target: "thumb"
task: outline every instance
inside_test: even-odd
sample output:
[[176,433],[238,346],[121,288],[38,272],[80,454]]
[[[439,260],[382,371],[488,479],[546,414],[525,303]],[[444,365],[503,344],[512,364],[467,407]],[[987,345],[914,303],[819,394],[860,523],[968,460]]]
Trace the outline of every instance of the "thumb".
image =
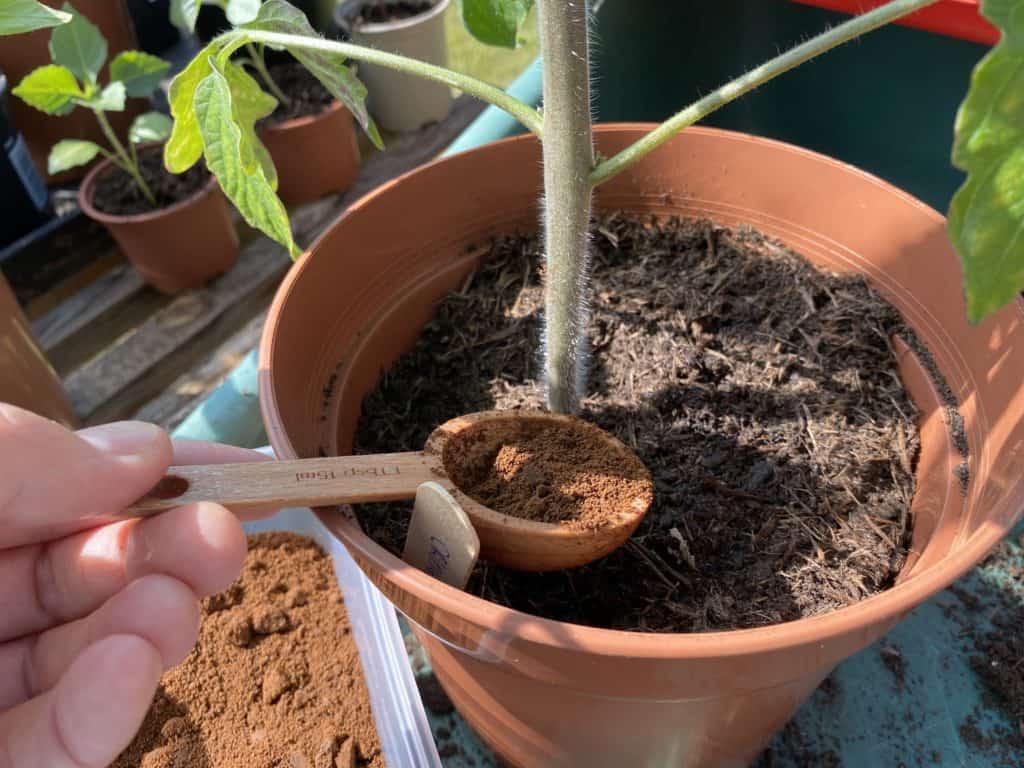
[[43,417],[0,403],[0,528],[3,532],[0,549],[63,536],[81,529],[98,525],[148,491],[162,476],[171,462],[172,446],[168,436],[156,426],[139,422],[124,422],[73,432]]
[[48,692],[0,715],[0,765],[4,768],[105,768],[129,745],[141,725],[156,690],[162,671],[160,652],[146,640],[134,635],[107,636],[85,650],[68,669],[55,687]]

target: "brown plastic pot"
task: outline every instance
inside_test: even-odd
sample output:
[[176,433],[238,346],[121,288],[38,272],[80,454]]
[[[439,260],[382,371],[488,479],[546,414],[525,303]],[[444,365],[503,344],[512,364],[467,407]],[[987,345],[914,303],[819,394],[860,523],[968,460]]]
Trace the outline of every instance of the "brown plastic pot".
[[172,294],[200,286],[212,278],[229,270],[238,259],[239,241],[232,221],[227,202],[215,178],[211,176],[208,183],[193,196],[174,205],[152,212],[135,215],[111,215],[96,209],[92,203],[96,184],[101,176],[115,167],[108,159],[90,171],[78,191],[79,204],[85,214],[105,226],[133,266],[148,283],[163,293]]
[[[970,569],[1012,526],[1024,508],[1024,386],[1024,306],[1018,301],[974,328],[966,322],[959,265],[938,212],[874,177],[826,157],[778,142],[712,129],[689,129],[600,189],[596,207],[640,214],[704,216],[726,225],[749,224],[784,242],[814,263],[838,272],[861,273],[896,305],[929,348],[962,406],[970,452],[971,484],[963,497],[952,472],[957,462],[933,383],[910,354],[901,353],[905,382],[921,410],[922,448],[914,506],[913,554],[894,588],[853,606],[813,618],[744,631],[666,635],[601,630],[546,620],[498,606],[438,582],[379,547],[343,514],[321,509],[320,518],[344,543],[365,572],[414,624],[443,685],[464,717],[503,759],[515,766],[746,766],[837,663],[881,637],[908,611]],[[416,337],[442,295],[458,287],[479,257],[466,247],[500,233],[536,227],[541,179],[539,146],[532,137],[518,137],[440,160],[386,185],[355,204],[289,273],[272,306],[260,350],[260,396],[267,431],[279,457],[349,453],[364,394]],[[598,149],[609,156],[641,136],[650,126],[618,125],[597,130]]]
[[30,325],[5,278],[0,273],[0,403],[7,403],[41,415],[70,427],[77,427],[79,422],[69,402],[59,378],[40,349],[32,333]]
[[[84,139],[106,146],[107,142],[93,114],[88,109],[78,109],[63,117],[50,116],[31,107],[16,97],[11,97],[10,104],[15,123],[24,136],[34,162],[42,176],[50,183],[61,183],[82,177],[87,169],[79,168],[54,176],[47,174],[47,159],[52,146],[62,139]],[[75,0],[74,7],[100,29],[109,45],[108,63],[120,51],[137,49],[137,39],[125,0]],[[49,43],[52,28],[30,33],[5,37],[0,45],[0,69],[6,73],[12,89],[32,70],[50,63]],[[146,99],[128,99],[125,111],[107,113],[115,132],[120,136],[126,135],[133,119],[149,109]],[[52,8],[62,8],[65,0],[41,0]],[[105,64],[101,78],[107,77],[108,69]]]
[[278,194],[286,204],[299,204],[316,200],[330,193],[346,191],[354,182],[359,174],[359,151],[351,114],[340,102],[335,102],[329,109],[317,115],[307,116],[279,123],[261,131],[260,137],[270,153],[278,174]]

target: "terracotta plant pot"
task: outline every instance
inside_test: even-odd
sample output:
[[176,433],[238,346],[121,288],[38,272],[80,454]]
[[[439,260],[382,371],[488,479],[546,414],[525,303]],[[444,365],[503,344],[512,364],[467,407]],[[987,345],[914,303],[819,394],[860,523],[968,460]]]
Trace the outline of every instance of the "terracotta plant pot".
[[8,403],[49,418],[70,427],[77,427],[79,423],[64,391],[61,381],[36,343],[29,323],[4,277],[0,274],[0,403]]
[[[710,218],[724,225],[750,224],[831,271],[861,273],[895,305],[929,348],[961,404],[970,450],[971,484],[963,497],[954,478],[955,455],[934,387],[912,356],[903,355],[904,380],[923,413],[911,556],[895,588],[834,613],[758,629],[700,634],[661,635],[596,629],[536,618],[468,595],[413,569],[368,538],[354,521],[334,511],[320,510],[321,518],[345,544],[366,573],[414,624],[440,680],[465,718],[502,758],[516,767],[660,765],[740,768],[748,764],[836,664],[879,638],[911,609],[970,569],[1010,529],[1024,507],[1019,445],[1024,445],[1024,355],[1024,308],[1019,301],[975,328],[966,323],[959,264],[948,241],[943,216],[880,180],[823,156],[777,142],[711,129],[689,129],[598,190],[597,209]],[[260,351],[260,397],[268,435],[281,458],[350,452],[364,394],[415,339],[440,298],[460,285],[477,258],[466,247],[500,233],[536,228],[541,177],[539,146],[532,137],[517,137],[438,161],[384,186],[351,207],[286,277],[271,309]],[[611,156],[652,126],[618,125],[597,130],[598,149]],[[324,409],[324,387],[333,393]]]
[[[24,136],[35,165],[48,182],[61,183],[82,177],[88,168],[79,168],[51,177],[47,171],[47,159],[52,146],[62,139],[84,139],[106,146],[107,142],[93,114],[88,109],[78,108],[67,116],[57,117],[44,114],[15,97],[10,99],[10,107],[16,124]],[[137,49],[137,40],[125,0],[76,0],[72,5],[98,27],[109,43],[108,64],[119,51]],[[7,74],[11,88],[16,87],[29,72],[51,62],[48,45],[53,30],[47,29],[31,33],[6,37],[0,45],[0,69]],[[150,108],[146,99],[129,99],[123,112],[107,113],[117,136],[125,136],[133,119]],[[44,4],[56,8],[63,7],[63,0],[42,0]],[[108,77],[108,68],[105,64],[101,78]]]
[[286,121],[262,130],[260,136],[271,155],[278,174],[278,193],[286,204],[300,204],[318,199],[329,193],[346,191],[354,182],[359,174],[359,151],[351,114],[339,101],[323,113]]
[[172,294],[201,286],[210,279],[229,270],[238,259],[239,243],[226,200],[215,178],[211,176],[207,184],[193,196],[172,206],[148,213],[133,215],[113,215],[97,210],[92,203],[97,180],[114,166],[109,159],[94,168],[83,181],[78,193],[79,205],[87,216],[103,224],[117,242],[125,256],[146,281],[163,293]]
[[[451,107],[452,95],[449,87],[375,65],[363,63],[359,65],[358,75],[368,88],[367,107],[382,129],[395,132],[414,131],[429,123],[440,121],[446,117]],[[431,10],[410,18],[383,23],[362,24],[356,21],[361,0],[350,0],[335,11],[337,27],[347,31],[354,43],[395,53],[440,66],[447,64],[447,47],[443,18],[451,0],[436,0]]]

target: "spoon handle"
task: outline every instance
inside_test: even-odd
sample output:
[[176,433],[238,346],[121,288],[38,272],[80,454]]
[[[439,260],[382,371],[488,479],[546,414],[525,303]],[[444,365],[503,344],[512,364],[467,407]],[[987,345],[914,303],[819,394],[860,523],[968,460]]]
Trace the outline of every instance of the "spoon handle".
[[414,498],[419,484],[429,481],[448,483],[427,462],[423,452],[399,453],[215,465],[172,467],[161,481],[147,494],[121,513],[120,518],[146,517],[185,504],[204,501],[219,503],[235,511],[245,511],[252,508],[311,507],[351,503],[390,501]]

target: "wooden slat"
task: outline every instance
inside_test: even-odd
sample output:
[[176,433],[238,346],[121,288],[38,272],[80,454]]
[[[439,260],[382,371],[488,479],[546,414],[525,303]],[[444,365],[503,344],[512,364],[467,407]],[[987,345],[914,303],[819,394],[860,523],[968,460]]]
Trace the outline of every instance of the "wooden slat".
[[265,309],[253,318],[196,366],[178,378],[161,394],[138,411],[132,418],[157,424],[170,432],[177,428],[193,410],[199,400],[221,384],[226,377],[258,343],[266,315]]
[[[266,308],[278,282],[290,264],[281,247],[261,236],[244,247],[237,267],[204,288],[171,299],[140,324],[126,331],[114,342],[65,378],[65,386],[77,413],[87,424],[131,417],[153,399],[163,399],[187,371],[198,365],[209,371],[211,354],[215,357],[217,348]],[[296,241],[307,246],[341,214],[347,206],[370,190],[436,156],[478,115],[483,105],[464,96],[456,101],[449,119],[393,141],[386,151],[368,157],[357,182],[343,197],[332,196],[293,211],[292,220]],[[123,310],[110,306],[87,323],[75,325],[67,316],[49,321],[49,339],[60,339],[58,345],[74,345],[74,340],[103,327],[103,317],[114,325]],[[174,419],[172,400],[165,399],[150,412],[160,418]],[[217,385],[218,376],[195,377],[208,390]],[[112,306],[117,288],[108,286]],[[144,291],[127,303],[135,303]]]

